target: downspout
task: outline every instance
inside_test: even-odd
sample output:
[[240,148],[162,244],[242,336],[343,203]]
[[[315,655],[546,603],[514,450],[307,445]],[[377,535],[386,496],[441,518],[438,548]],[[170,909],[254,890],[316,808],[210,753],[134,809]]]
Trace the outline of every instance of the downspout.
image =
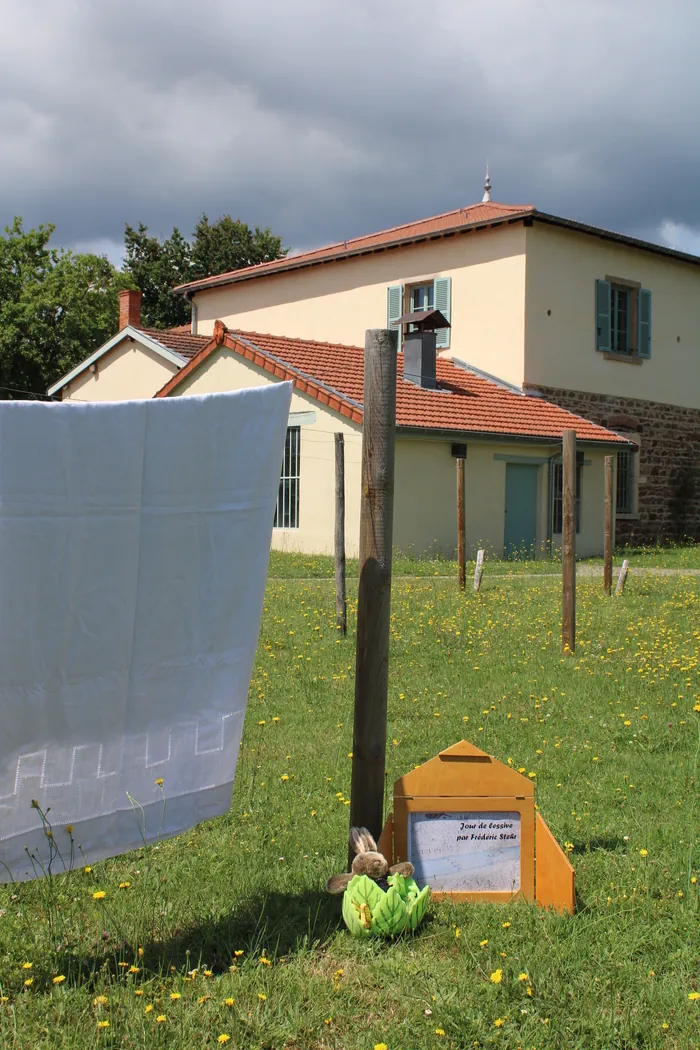
[[185,294],[185,298],[191,307],[191,335],[197,335],[197,308],[194,299],[194,291],[187,291]]

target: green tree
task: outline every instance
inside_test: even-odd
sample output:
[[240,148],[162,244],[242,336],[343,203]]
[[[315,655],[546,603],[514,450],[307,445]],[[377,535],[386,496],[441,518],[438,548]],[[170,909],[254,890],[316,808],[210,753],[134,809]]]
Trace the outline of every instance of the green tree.
[[0,238],[0,388],[0,398],[18,398],[33,393],[43,393],[49,385],[72,368],[116,332],[118,324],[118,293],[121,288],[134,286],[131,278],[115,269],[105,257],[53,249],[48,245],[55,227],[49,224],[25,232],[21,218],[16,218]]
[[288,249],[283,247],[281,238],[273,234],[269,228],[251,228],[239,219],[234,220],[228,213],[212,223],[204,213],[196,225],[191,243],[175,227],[168,239],[150,235],[147,226],[141,223],[135,228],[127,224],[125,228],[125,254],[124,271],[128,273],[142,293],[142,322],[145,327],[166,328],[188,323],[191,313],[190,303],[183,296],[172,292],[177,285],[286,256]]
[[124,271],[142,292],[141,309],[143,327],[165,328],[188,324],[191,312],[190,306],[183,296],[171,293],[174,287],[191,279],[191,249],[189,243],[175,227],[170,237],[163,239],[150,235],[147,226],[139,222],[138,228],[134,228],[127,224],[125,228],[125,252]]

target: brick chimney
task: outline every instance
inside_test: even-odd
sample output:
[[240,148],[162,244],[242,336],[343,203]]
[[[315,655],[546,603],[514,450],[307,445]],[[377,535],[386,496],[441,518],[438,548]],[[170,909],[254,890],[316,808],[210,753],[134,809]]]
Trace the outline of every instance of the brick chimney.
[[141,326],[141,291],[137,290],[124,289],[119,291],[119,329],[120,331],[128,325],[138,328]]

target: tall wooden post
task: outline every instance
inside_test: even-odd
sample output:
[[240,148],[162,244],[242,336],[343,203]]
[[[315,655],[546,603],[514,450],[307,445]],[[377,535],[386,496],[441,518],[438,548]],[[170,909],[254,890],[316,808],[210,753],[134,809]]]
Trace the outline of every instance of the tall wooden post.
[[354,722],[350,818],[351,825],[367,827],[376,840],[380,837],[383,819],[389,659],[391,578],[393,519],[397,352],[397,333],[393,330],[367,330],[365,343],[361,505],[359,551],[360,556],[357,624]]
[[563,507],[562,542],[562,649],[565,654],[573,654],[575,649],[576,587],[575,549],[576,527],[576,431],[566,429],[563,433]]
[[605,497],[604,552],[604,593],[609,596],[611,594],[612,580],[613,538],[613,455],[605,456]]
[[336,600],[336,628],[345,636],[347,632],[346,573],[345,528],[345,483],[344,460],[344,435],[336,432],[335,437],[335,574]]
[[466,584],[466,548],[465,525],[465,458],[457,458],[456,462],[457,470],[457,518],[458,540],[458,562],[459,588],[464,591]]

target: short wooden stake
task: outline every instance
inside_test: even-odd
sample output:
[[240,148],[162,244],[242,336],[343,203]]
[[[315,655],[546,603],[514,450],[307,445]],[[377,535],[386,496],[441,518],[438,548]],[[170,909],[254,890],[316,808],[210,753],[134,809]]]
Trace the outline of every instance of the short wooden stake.
[[466,562],[465,511],[465,458],[457,458],[456,462],[457,468],[457,518],[458,540],[458,562],[459,588],[464,591],[466,584]]
[[361,501],[354,723],[350,815],[351,826],[366,826],[377,841],[380,837],[383,821],[389,658],[392,543],[393,523],[397,352],[397,334],[395,330],[367,330],[365,339]]
[[347,632],[346,571],[345,530],[345,483],[344,460],[344,435],[336,432],[335,437],[335,574],[336,600],[336,628],[345,636]]
[[562,652],[572,656],[575,650],[576,586],[575,547],[576,529],[576,431],[566,429],[563,433],[563,502],[562,551]]
[[605,508],[604,531],[604,593],[609,596],[611,594],[612,580],[613,538],[613,456],[605,456]]
[[479,593],[483,575],[484,567],[485,549],[479,549],[477,553],[476,563],[474,577],[474,591]]
[[616,595],[622,594],[624,590],[629,569],[629,563],[628,559],[624,559],[621,568],[617,582],[615,591]]

